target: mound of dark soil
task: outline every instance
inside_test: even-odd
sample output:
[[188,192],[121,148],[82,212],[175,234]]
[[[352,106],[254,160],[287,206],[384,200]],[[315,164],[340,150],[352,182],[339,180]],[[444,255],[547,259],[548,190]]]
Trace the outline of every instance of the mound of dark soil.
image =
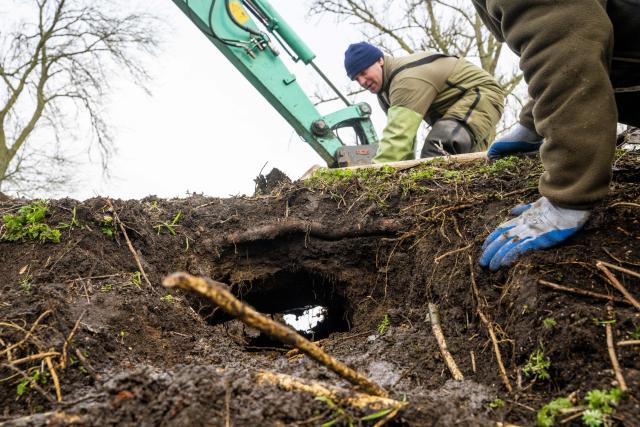
[[[613,187],[583,231],[558,248],[528,254],[510,268],[491,273],[476,265],[482,242],[515,204],[537,200],[536,182],[542,169],[536,159],[512,159],[491,165],[480,162],[462,166],[436,163],[404,171],[389,170],[322,173],[305,183],[280,180],[278,185],[259,185],[270,194],[246,198],[217,199],[198,196],[172,200],[153,198],[125,201],[96,198],[80,202],[68,199],[49,201],[46,223],[62,230],[61,243],[0,241],[0,425],[195,426],[321,425],[335,420],[337,425],[509,425],[535,425],[537,411],[554,398],[569,396],[579,405],[590,390],[620,387],[607,346],[607,328],[611,331],[621,373],[629,391],[606,421],[619,425],[640,425],[637,395],[640,384],[640,313],[609,281],[597,261],[609,262],[612,274],[636,299],[640,299],[640,157],[626,152],[615,163]],[[400,412],[390,414],[344,405],[306,393],[256,381],[260,372],[282,374],[351,392],[354,387],[325,367],[231,318],[202,297],[162,288],[163,277],[180,270],[226,283],[236,296],[279,321],[314,307],[324,307],[324,321],[304,333],[332,355],[385,388],[393,399],[409,402]],[[436,342],[426,305],[437,304],[447,347],[465,379],[454,381]],[[13,215],[29,200],[0,200],[0,213]],[[558,421],[569,419],[567,425],[582,425],[575,411],[557,415]],[[605,295],[598,298],[552,287],[548,283]]]

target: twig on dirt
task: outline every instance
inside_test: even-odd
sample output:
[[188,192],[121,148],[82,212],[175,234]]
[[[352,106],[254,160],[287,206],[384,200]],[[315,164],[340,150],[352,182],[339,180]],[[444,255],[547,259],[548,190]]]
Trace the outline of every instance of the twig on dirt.
[[93,367],[83,354],[79,348],[75,348],[75,353],[80,361],[80,362],[94,380],[94,381],[98,382],[100,378],[99,377]]
[[472,367],[472,371],[475,375],[476,371],[476,364],[475,355],[474,351],[470,351],[470,358]]
[[309,393],[317,397],[322,396],[326,397],[343,406],[354,407],[352,408],[379,410],[391,408],[401,408],[405,406],[407,402],[398,401],[387,397],[373,396],[372,395],[349,391],[338,387],[325,385],[315,381],[298,379],[288,375],[264,371],[259,371],[256,376],[256,383],[263,384],[275,385],[287,391],[297,391]]
[[391,420],[396,417],[399,411],[399,407],[390,412],[383,418],[373,425],[373,427],[382,427],[385,425]]
[[63,348],[62,356],[60,362],[60,369],[64,370],[66,367],[67,355],[68,347],[73,337],[79,326],[82,319],[86,312],[84,309],[78,318],[73,327],[70,333],[64,343]]
[[114,273],[116,274],[100,275],[98,276],[80,277],[73,279],[69,279],[64,282],[68,283],[78,281],[92,280],[105,279],[114,277],[118,276],[122,276],[126,273]]
[[399,221],[394,219],[386,218],[373,221],[362,221],[348,226],[338,227],[334,224],[324,224],[314,221],[306,221],[298,219],[290,218],[284,221],[259,226],[240,232],[232,233],[224,237],[221,243],[226,244],[231,243],[236,244],[260,240],[270,240],[282,235],[298,233],[326,240],[339,240],[343,238],[361,237],[387,235],[394,235],[405,226]]
[[24,379],[28,381],[32,387],[40,393],[45,399],[51,403],[54,403],[54,399],[44,390],[40,387],[34,379],[26,373],[18,368],[10,364],[2,364],[2,366],[11,370],[21,375]]
[[580,408],[578,412],[567,417],[559,421],[560,424],[565,424],[577,418],[582,416],[584,412],[584,408]]
[[48,368],[55,388],[57,401],[60,402],[62,401],[62,396],[59,379],[53,364],[50,356],[49,356],[44,359]]
[[59,356],[60,354],[59,352],[51,351],[48,352],[44,352],[32,355],[22,358],[11,361],[12,366],[13,365],[17,365],[36,360],[39,360],[48,357],[55,356]]
[[[614,373],[620,389],[623,392],[627,392],[628,388],[620,367],[614,346],[612,326],[610,322],[607,322],[605,325],[607,346],[608,351]],[[614,318],[613,308],[610,306],[607,307],[608,316],[611,320]]]
[[622,340],[624,341],[619,341],[617,344],[617,346],[629,346],[640,345],[640,340]]
[[59,261],[60,261],[75,248],[82,239],[79,239],[78,241],[72,242],[66,246],[64,251],[53,263],[49,265],[49,260],[48,258],[47,262],[44,267],[50,271],[52,271]]
[[506,401],[507,402],[523,408],[531,412],[538,412],[538,411],[530,406],[522,404],[522,403],[512,400],[505,399]]
[[438,263],[443,259],[448,256],[461,252],[473,246],[473,243],[472,243],[468,245],[467,246],[450,251],[443,254],[439,256],[434,259],[434,263]]
[[[33,324],[30,329],[22,340],[4,349],[0,353],[6,353],[9,358],[9,352],[14,349],[19,347],[27,341],[32,334],[35,329],[43,318],[52,313],[52,310],[46,310],[39,316]],[[24,332],[24,328],[19,328],[22,329]],[[2,323],[6,326],[7,324]]]
[[207,297],[229,314],[237,318],[244,323],[289,345],[295,346],[310,357],[362,389],[373,395],[387,397],[388,393],[380,386],[366,377],[338,361],[314,344],[291,329],[259,313],[249,306],[241,302],[225,289],[226,285],[206,278],[192,276],[186,273],[175,273],[165,278],[163,283],[165,287],[173,288],[177,287],[184,290],[196,292]]
[[477,286],[473,267],[473,261],[470,255],[468,256],[472,288],[477,301],[477,312],[482,322],[486,327],[492,342],[501,377],[505,386],[510,393],[513,389],[508,377],[503,363],[498,341],[491,323],[482,311],[483,301],[480,296]]
[[464,376],[458,368],[456,363],[449,351],[448,352],[446,341],[441,326],[438,306],[432,303],[428,303],[428,310],[429,312],[427,320],[430,320],[433,333],[435,337],[441,353],[449,370],[455,380],[463,380]]
[[[372,330],[371,330],[336,338],[332,339],[327,338],[312,342],[322,348],[335,345],[340,342],[350,340],[361,336],[368,335],[376,332]],[[285,356],[289,358],[292,358],[299,354],[300,350],[297,348],[293,348],[287,352]]]
[[540,284],[556,290],[572,293],[593,298],[600,299],[623,304],[630,305],[629,301],[621,298],[617,298],[611,295],[603,294],[571,287],[561,285],[541,279],[539,279],[538,282]]
[[501,200],[507,197],[536,190],[538,189],[538,185],[524,188],[506,193],[498,193],[497,195]]
[[606,276],[609,282],[618,290],[619,290],[632,305],[640,311],[640,302],[637,301],[615,277],[603,262],[597,260],[596,267],[602,271]]
[[627,264],[635,266],[640,267],[640,264],[628,261],[623,260],[613,255],[607,248],[603,247],[602,246],[602,250],[613,259],[621,264]]
[[621,206],[636,207],[640,208],[640,204],[628,202],[616,202],[618,203],[614,203],[608,206],[609,207]]
[[299,425],[304,425],[308,424],[317,425],[317,422],[324,419],[334,410],[330,409],[329,409],[317,415],[303,421],[297,421],[296,424]]
[[123,234],[125,238],[127,245],[135,260],[140,272],[148,286],[154,293],[158,294],[158,293],[153,286],[150,281],[143,267],[140,259],[138,255],[129,238],[125,228],[116,211],[110,199],[107,199],[107,202],[113,214],[114,221],[118,223],[119,227]]
[[640,278],[640,273],[639,273],[635,271],[631,270],[603,261],[598,261],[598,263],[600,263],[605,266],[611,269],[617,270],[617,271],[628,274],[637,278]]

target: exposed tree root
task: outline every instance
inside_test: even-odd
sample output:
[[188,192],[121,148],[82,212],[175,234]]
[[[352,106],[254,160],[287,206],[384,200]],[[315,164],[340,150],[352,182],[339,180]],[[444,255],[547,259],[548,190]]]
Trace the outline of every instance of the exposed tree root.
[[54,386],[56,393],[57,401],[60,402],[62,401],[62,395],[61,391],[60,382],[52,361],[51,357],[47,357],[46,356],[45,361],[50,373]]
[[568,287],[551,282],[539,278],[538,283],[540,284],[556,290],[572,293],[593,298],[605,300],[613,302],[618,303],[629,305],[629,301],[619,298],[614,297],[610,295],[598,293],[594,292],[571,287]]
[[368,393],[377,396],[387,397],[388,393],[381,387],[366,377],[338,361],[320,348],[291,329],[259,313],[249,306],[241,302],[225,289],[226,285],[207,278],[193,276],[186,273],[175,273],[165,278],[163,284],[167,287],[177,287],[184,290],[193,291],[207,297],[226,312],[246,324],[259,330],[264,333],[277,339],[286,344],[294,346],[315,360]]
[[488,319],[482,310],[484,304],[483,299],[481,299],[477,287],[473,270],[473,261],[470,255],[468,256],[470,271],[472,287],[477,303],[477,312],[482,322],[486,327],[492,342],[501,377],[506,388],[510,393],[513,389],[505,370],[497,338],[493,329],[492,323]]
[[404,407],[407,403],[384,397],[374,396],[361,393],[356,393],[337,387],[327,385],[314,381],[298,379],[288,375],[265,371],[261,371],[256,376],[257,384],[263,384],[276,385],[281,388],[288,391],[297,391],[310,393],[317,397],[323,396],[328,398],[342,406],[347,406],[362,409],[379,410],[391,408],[398,409]]
[[[617,381],[620,388],[623,392],[627,392],[628,388],[620,367],[615,349],[613,337],[613,333],[611,323],[606,323],[605,326],[606,331],[606,335],[607,347],[613,370]],[[607,307],[609,318],[613,320],[613,311],[611,307]]]
[[133,246],[129,238],[124,225],[120,219],[110,199],[107,199],[107,202],[113,214],[114,221],[117,223],[125,238],[127,245],[135,260],[139,270],[146,283],[151,291],[157,294],[156,290],[151,283],[143,267],[139,256],[137,252]]
[[451,164],[462,164],[480,160],[487,160],[486,151],[481,152],[468,153],[448,156],[442,156],[429,158],[410,160],[391,162],[379,164],[361,165],[348,167],[343,169],[361,169],[365,168],[372,169],[378,169],[384,167],[392,167],[397,170],[406,170],[437,159]]
[[74,335],[77,330],[82,319],[86,312],[85,309],[80,315],[74,325],[70,333],[65,341],[63,346],[63,350],[60,362],[60,368],[64,370],[66,367],[67,355],[68,347],[72,340]]
[[456,363],[452,356],[448,350],[444,335],[441,328],[440,319],[437,305],[428,302],[429,317],[434,335],[438,344],[440,351],[452,375],[455,380],[463,380],[464,376],[458,368]]
[[640,345],[640,340],[622,340],[624,341],[620,341],[616,344],[619,346],[629,346]]
[[387,235],[395,235],[407,226],[398,220],[384,218],[373,221],[365,221],[347,226],[341,227],[337,227],[333,224],[324,224],[314,221],[308,221],[297,219],[288,219],[282,222],[258,226],[245,231],[233,233],[224,237],[220,243],[222,245],[233,243],[235,244],[260,240],[270,240],[283,235],[292,234],[302,234],[326,240],[339,240],[344,238],[365,237]]
[[596,262],[596,267],[602,271],[606,276],[608,280],[616,289],[622,293],[625,297],[636,309],[640,310],[640,304],[627,290],[616,278],[602,261]]
[[51,351],[47,352],[44,352],[32,355],[11,361],[11,364],[16,365],[17,365],[33,361],[42,359],[53,356],[59,356],[60,354],[59,352]]

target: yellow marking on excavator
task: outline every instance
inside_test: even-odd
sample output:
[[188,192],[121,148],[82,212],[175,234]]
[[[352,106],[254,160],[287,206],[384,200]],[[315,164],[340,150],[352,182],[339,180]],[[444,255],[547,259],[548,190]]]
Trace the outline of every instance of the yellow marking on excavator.
[[241,24],[242,24],[246,23],[249,19],[249,17],[241,5],[238,1],[233,1],[229,3],[230,9],[230,10],[234,18]]

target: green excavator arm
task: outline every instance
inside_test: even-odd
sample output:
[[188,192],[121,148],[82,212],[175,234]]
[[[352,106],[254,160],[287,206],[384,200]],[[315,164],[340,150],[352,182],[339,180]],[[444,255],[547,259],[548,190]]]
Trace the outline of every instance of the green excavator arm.
[[[266,0],[172,0],[222,53],[282,116],[307,143],[332,167],[368,164],[376,151],[377,135],[370,119],[371,109],[367,103],[351,104],[313,62],[315,55],[280,16]],[[280,56],[280,48],[295,61],[301,61],[306,65],[311,65],[346,104],[345,108],[325,116],[321,115],[297,82],[295,76],[288,70]],[[357,146],[346,146],[338,136],[337,129],[352,128],[356,137]]]

